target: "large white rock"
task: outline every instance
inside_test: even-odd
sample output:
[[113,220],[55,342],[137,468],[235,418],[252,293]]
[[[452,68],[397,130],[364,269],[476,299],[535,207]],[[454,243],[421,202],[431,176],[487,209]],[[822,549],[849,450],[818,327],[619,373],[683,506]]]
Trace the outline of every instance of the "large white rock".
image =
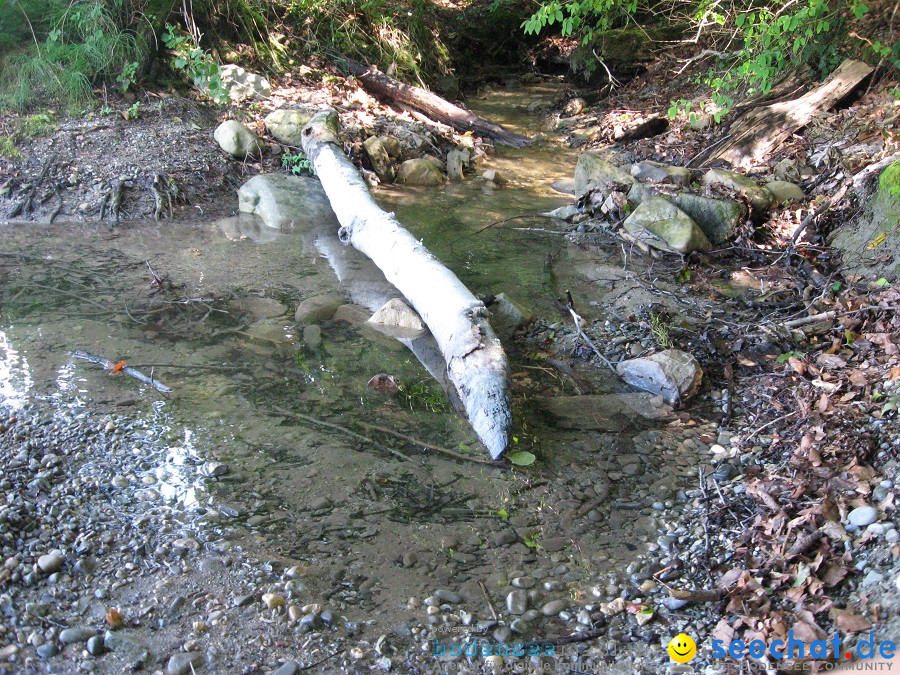
[[244,125],[235,120],[227,120],[219,125],[214,132],[214,139],[225,152],[238,159],[257,157],[263,153],[265,145],[259,137]]
[[305,230],[321,224],[330,224],[337,230],[339,226],[338,222],[320,182],[316,178],[287,175],[276,173],[256,176],[245,183],[238,191],[240,211],[254,214],[260,217],[266,226],[281,230],[300,229]]
[[219,69],[219,73],[222,84],[232,101],[239,101],[249,98],[261,100],[267,98],[271,93],[271,86],[266,78],[234,64],[226,64]]
[[638,389],[662,396],[667,403],[671,404],[688,398],[697,392],[702,381],[703,372],[697,360],[689,353],[674,349],[669,349],[649,356],[622,361],[616,367],[617,374],[627,383]]
[[402,300],[398,298],[394,298],[389,300],[383,305],[368,319],[368,323],[389,326],[417,331],[425,331],[425,326],[418,314]]

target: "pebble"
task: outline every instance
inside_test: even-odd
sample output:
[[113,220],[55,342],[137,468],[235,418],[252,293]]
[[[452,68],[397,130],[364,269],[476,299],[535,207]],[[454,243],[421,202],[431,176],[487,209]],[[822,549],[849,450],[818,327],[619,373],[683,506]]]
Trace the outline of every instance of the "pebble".
[[285,663],[272,672],[271,675],[294,675],[301,669],[298,663],[294,661],[290,661]]
[[542,614],[548,617],[557,615],[568,607],[569,603],[565,600],[553,600],[545,603],[541,609]]
[[515,531],[511,529],[505,529],[494,533],[492,537],[495,546],[511,545],[519,541],[519,537]]
[[54,552],[42,556],[38,559],[37,564],[41,571],[47,574],[51,574],[58,571],[62,566],[64,562],[64,558],[60,555]]
[[105,653],[106,649],[105,649],[103,636],[95,635],[88,639],[86,647],[88,652],[93,656],[99,656]]
[[54,642],[47,642],[37,647],[36,651],[39,656],[43,659],[47,659],[52,657],[59,653],[59,650],[57,646]]
[[285,604],[286,600],[284,596],[274,593],[266,593],[261,597],[262,602],[270,609],[275,609]]
[[87,627],[73,627],[62,630],[59,635],[59,641],[64,644],[70,644],[81,643],[96,635],[96,631]]
[[507,596],[506,601],[507,609],[510,614],[519,615],[523,614],[527,610],[528,600],[528,596],[524,590],[513,590]]
[[534,578],[527,576],[523,576],[521,577],[517,577],[512,579],[511,583],[515,588],[524,589],[529,589],[535,586],[536,582]]
[[871,506],[861,506],[850,511],[848,515],[848,523],[860,528],[865,527],[877,521],[878,519],[878,510]]
[[223,463],[214,461],[209,461],[204,464],[202,470],[203,474],[209,477],[216,477],[226,475],[229,471],[229,466]]
[[194,671],[195,667],[199,667],[205,660],[204,655],[200,652],[181,652],[172,655],[168,662],[166,670],[167,675],[184,675]]
[[462,602],[463,599],[461,595],[452,591],[444,589],[440,589],[434,592],[434,597],[435,597],[442,601],[455,604]]

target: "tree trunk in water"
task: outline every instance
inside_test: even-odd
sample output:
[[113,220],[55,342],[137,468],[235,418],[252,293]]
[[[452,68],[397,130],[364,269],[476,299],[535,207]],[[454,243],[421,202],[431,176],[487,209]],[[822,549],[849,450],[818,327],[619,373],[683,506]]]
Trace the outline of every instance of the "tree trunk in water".
[[476,433],[493,458],[498,458],[508,446],[511,418],[507,388],[508,368],[505,352],[487,321],[487,309],[475,296],[389,213],[382,211],[374,201],[357,170],[344,154],[340,145],[337,112],[330,110],[318,114],[303,128],[302,148],[313,165],[340,223],[339,238],[364,253],[381,269],[385,276],[409,301],[430,329],[446,361],[448,375],[465,407],[468,418]]
[[492,139],[498,143],[514,147],[522,147],[532,142],[528,138],[510,131],[501,126],[471,113],[424,89],[406,84],[383,73],[373,66],[369,67],[347,58],[344,63],[350,73],[357,77],[366,89],[381,98],[404,103],[424,113],[430,118],[448,125],[461,132],[469,131]]

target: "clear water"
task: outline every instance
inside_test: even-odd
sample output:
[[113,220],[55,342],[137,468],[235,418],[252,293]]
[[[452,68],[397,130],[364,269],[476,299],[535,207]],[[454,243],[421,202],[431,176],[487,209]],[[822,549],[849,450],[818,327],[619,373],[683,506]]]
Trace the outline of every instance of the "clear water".
[[[212,223],[128,223],[115,228],[74,224],[1,226],[0,236],[0,402],[20,407],[31,397],[45,398],[71,410],[129,411],[154,423],[171,440],[167,461],[154,469],[160,499],[207,507],[208,516],[196,522],[201,542],[232,542],[265,555],[380,579],[376,612],[395,618],[407,597],[442,583],[487,578],[504,565],[483,545],[500,524],[498,511],[520,515],[545,536],[579,536],[584,546],[572,553],[594,575],[598,550],[610,568],[634,555],[634,547],[601,522],[583,532],[567,531],[549,504],[596,485],[625,442],[603,434],[566,431],[531,415],[530,398],[572,393],[547,366],[511,344],[518,443],[540,457],[536,467],[511,471],[449,459],[365,425],[375,425],[477,457],[486,457],[463,418],[454,413],[437,383],[405,345],[373,331],[334,322],[322,323],[322,343],[310,346],[293,323],[292,310],[300,300],[322,293],[353,293],[353,278],[342,283],[310,236],[270,232],[251,221],[236,218]],[[571,200],[551,189],[552,181],[572,177],[575,153],[547,141],[519,150],[500,149],[481,169],[495,168],[510,184],[498,189],[477,178],[439,188],[381,188],[376,199],[391,210],[479,295],[505,293],[550,321],[561,320],[552,298],[566,287],[587,290],[594,281],[580,273],[571,247],[546,218],[520,218],[484,229],[489,223],[550,210]],[[539,132],[540,119],[524,112],[535,99],[553,100],[558,89],[548,85],[493,94],[474,103],[479,111],[530,135]],[[169,398],[134,380],[71,357],[76,349],[134,366],[175,390]],[[182,469],[201,458],[227,462],[232,471],[206,493]],[[374,393],[365,384],[377,373],[396,375],[405,389],[396,397]],[[389,563],[407,550],[418,550],[423,563],[410,569]],[[350,593],[331,600],[354,604]]]

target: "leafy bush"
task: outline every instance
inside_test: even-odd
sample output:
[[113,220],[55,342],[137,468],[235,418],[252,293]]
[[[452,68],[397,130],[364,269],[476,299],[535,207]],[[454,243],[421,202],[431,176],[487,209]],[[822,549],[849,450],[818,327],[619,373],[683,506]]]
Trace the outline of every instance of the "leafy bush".
[[178,31],[173,25],[167,24],[163,39],[164,45],[173,52],[172,66],[177,70],[185,71],[199,90],[218,103],[225,103],[229,101],[229,95],[222,82],[219,66],[209,53],[200,47],[195,40],[182,31]]
[[[116,22],[115,13],[122,9],[123,0],[114,0],[109,7],[101,0],[77,0],[69,4],[58,0],[31,0],[24,4],[5,3],[0,23],[4,27],[0,37],[0,44],[19,36],[18,48],[9,53],[0,64],[0,105],[20,109],[35,99],[48,98],[71,104],[83,103],[90,97],[92,85],[122,77],[130,71],[132,78],[145,49],[134,31],[121,28]],[[17,13],[17,18],[7,23],[5,19]]]
[[[849,54],[855,54],[873,62],[885,61],[900,69],[900,48],[890,28],[865,20],[871,11],[864,0],[737,0],[727,5],[718,0],[676,0],[665,7],[646,0],[550,0],[541,4],[536,12],[521,25],[526,34],[537,34],[546,27],[557,26],[563,36],[581,37],[582,44],[588,44],[599,34],[610,29],[631,26],[643,29],[642,22],[682,23],[692,28],[693,41],[712,48],[717,56],[716,64],[699,79],[711,89],[717,122],[732,107],[736,96],[769,92],[778,79],[790,66],[802,63],[812,66],[822,74],[830,72]],[[690,109],[688,101],[678,101],[669,110],[671,116]]]

